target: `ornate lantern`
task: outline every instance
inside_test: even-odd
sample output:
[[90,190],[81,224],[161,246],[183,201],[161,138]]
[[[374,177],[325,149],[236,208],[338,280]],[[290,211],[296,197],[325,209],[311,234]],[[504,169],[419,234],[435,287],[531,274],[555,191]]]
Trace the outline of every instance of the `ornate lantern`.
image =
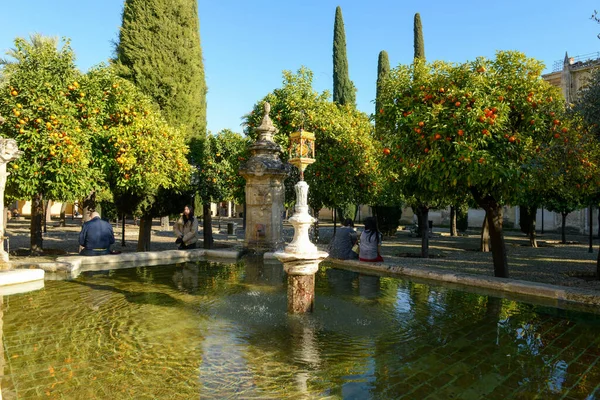
[[295,132],[290,135],[289,156],[289,163],[297,167],[300,172],[300,179],[304,180],[303,173],[307,166],[315,162],[315,135],[302,129],[297,132]]

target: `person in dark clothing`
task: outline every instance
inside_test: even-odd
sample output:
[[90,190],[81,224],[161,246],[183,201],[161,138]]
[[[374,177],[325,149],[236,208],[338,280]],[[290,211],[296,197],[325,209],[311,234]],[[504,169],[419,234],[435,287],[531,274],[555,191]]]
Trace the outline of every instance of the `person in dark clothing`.
[[342,227],[336,230],[336,233],[332,239],[329,246],[329,257],[340,259],[357,259],[359,255],[352,250],[353,246],[357,243],[358,239],[357,233],[354,229],[354,225],[352,219],[348,218],[342,222]]
[[101,219],[99,214],[97,212],[93,212],[89,215],[91,219],[83,224],[79,237],[80,252],[79,254],[87,256],[94,256],[110,254],[110,246],[115,242],[113,230],[110,223]]

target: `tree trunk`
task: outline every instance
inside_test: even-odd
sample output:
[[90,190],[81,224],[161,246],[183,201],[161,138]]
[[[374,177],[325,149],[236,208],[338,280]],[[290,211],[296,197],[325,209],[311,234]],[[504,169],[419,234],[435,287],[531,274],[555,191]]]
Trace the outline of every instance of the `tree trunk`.
[[47,233],[47,211],[48,201],[47,201],[43,203],[43,210],[42,229],[44,234]]
[[486,217],[488,224],[492,249],[492,254],[494,269],[494,277],[509,278],[506,248],[503,233],[503,212],[502,205],[498,204],[494,198],[488,195],[484,197],[474,188],[470,189],[477,204],[486,211]]
[[97,192],[93,191],[83,200],[82,205],[82,220],[83,222],[87,222],[90,218],[89,216],[91,212],[95,211],[96,209],[96,193]]
[[68,203],[64,202],[61,204],[59,226],[61,227],[65,227],[66,225],[66,208],[67,204]]
[[528,212],[531,217],[529,221],[529,230],[528,228],[530,246],[533,248],[537,248],[536,231],[536,224],[537,206],[531,206],[529,207],[528,208]]
[[600,239],[600,208],[598,214],[597,220],[598,218],[598,236]]
[[30,251],[32,255],[42,254],[43,250],[42,223],[44,212],[43,198],[41,193],[39,193],[33,196],[31,206],[30,240]]
[[429,208],[425,206],[419,206],[419,227],[421,235],[421,258],[429,258],[429,237],[428,216]]
[[562,212],[564,213],[561,213],[562,220],[561,233],[561,240],[562,244],[566,244],[566,220],[568,213]]
[[203,242],[204,240],[203,248],[207,249],[211,249],[214,241],[212,233],[212,220],[210,203],[204,203],[203,206]]
[[151,236],[152,222],[152,217],[148,215],[143,215],[140,219],[140,223],[138,239],[137,250],[139,252],[150,251]]
[[333,234],[335,237],[336,232],[337,222],[337,210],[334,206],[333,213]]
[[126,246],[125,234],[125,230],[126,216],[124,213],[122,216],[122,222],[121,227],[122,231],[121,233],[122,237],[121,242],[121,246],[124,247]]
[[588,253],[593,253],[593,207],[591,204],[589,207],[589,218],[588,216],[589,222],[589,249]]
[[48,222],[52,222],[52,212],[51,214],[52,206],[52,200],[48,200],[46,203],[46,209],[44,215],[45,216],[44,221],[44,233],[48,233]]
[[505,240],[503,234],[503,210],[501,205],[494,204],[486,211],[490,233],[490,239],[492,247],[492,253],[494,265],[494,275],[497,277],[509,278]]
[[454,237],[458,236],[457,227],[457,216],[456,209],[453,205],[450,208],[450,236]]
[[480,251],[483,252],[490,252],[490,241],[489,226],[487,216],[487,210],[483,221],[481,234],[480,245]]
[[596,278],[599,280],[600,280],[600,251],[599,249],[597,260]]

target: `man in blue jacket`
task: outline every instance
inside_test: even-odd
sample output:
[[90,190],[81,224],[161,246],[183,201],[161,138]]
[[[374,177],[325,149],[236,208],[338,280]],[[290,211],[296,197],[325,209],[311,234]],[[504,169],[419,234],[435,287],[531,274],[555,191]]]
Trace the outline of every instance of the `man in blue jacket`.
[[95,211],[90,214],[91,219],[83,224],[82,229],[79,236],[80,254],[87,256],[93,256],[110,254],[110,245],[115,242],[113,230],[110,223],[101,219],[99,214]]

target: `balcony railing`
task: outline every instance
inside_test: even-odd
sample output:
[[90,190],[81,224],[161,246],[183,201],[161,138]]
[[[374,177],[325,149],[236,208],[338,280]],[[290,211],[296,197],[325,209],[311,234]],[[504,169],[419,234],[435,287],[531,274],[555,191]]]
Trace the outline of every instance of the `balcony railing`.
[[[569,57],[569,63],[575,68],[579,68],[595,64],[600,64],[600,52],[587,53],[589,54],[580,55],[572,57]],[[562,60],[558,60],[553,63],[553,68],[552,72],[557,72],[562,70],[564,65],[564,59]]]

